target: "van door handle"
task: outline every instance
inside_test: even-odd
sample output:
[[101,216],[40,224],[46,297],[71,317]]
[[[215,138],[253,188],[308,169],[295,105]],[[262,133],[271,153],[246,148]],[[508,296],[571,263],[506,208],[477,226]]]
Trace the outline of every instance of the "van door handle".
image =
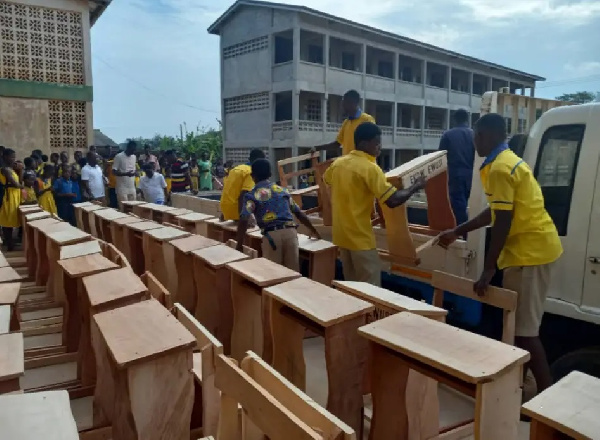
[[600,264],[600,258],[596,257],[589,257],[588,259],[590,263],[596,264]]

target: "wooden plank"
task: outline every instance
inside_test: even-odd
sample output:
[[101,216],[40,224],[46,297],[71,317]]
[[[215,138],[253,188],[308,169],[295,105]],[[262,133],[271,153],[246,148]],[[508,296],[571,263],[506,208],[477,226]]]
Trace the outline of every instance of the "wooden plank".
[[17,301],[18,301],[21,289],[22,283],[17,282],[15,283],[8,283],[0,284],[0,305],[16,305]]
[[431,179],[447,169],[447,151],[439,151],[422,155],[391,170],[386,173],[386,179],[401,182],[401,188],[408,188],[420,177],[424,177],[427,179]]
[[93,309],[101,306],[106,307],[115,302],[143,295],[147,291],[146,287],[130,268],[122,268],[100,273],[89,276],[83,278],[83,282],[90,304]]
[[221,243],[215,240],[210,239],[199,235],[191,235],[186,237],[175,239],[170,241],[169,244],[173,246],[180,251],[186,254],[188,254],[193,251],[203,249],[208,247],[220,245]]
[[176,317],[184,326],[196,339],[197,343],[196,348],[199,349],[207,345],[212,345],[215,349],[216,354],[222,354],[223,350],[223,346],[219,340],[214,336],[203,326],[198,322],[194,316],[190,313],[180,304],[176,302],[173,312]]
[[272,297],[313,321],[324,327],[331,326],[344,320],[348,320],[358,316],[364,315],[374,310],[374,306],[370,303],[344,293],[307,278],[299,278],[283,283],[268,287],[263,290],[264,294]]
[[38,357],[36,358],[26,359],[24,363],[25,370],[29,370],[46,366],[69,363],[77,362],[78,357],[78,353],[64,353],[55,355]]
[[311,238],[303,234],[298,234],[298,238],[299,250],[312,253],[328,250],[333,248],[337,248],[337,246],[330,242],[325,240]]
[[101,252],[100,243],[96,240],[89,240],[84,242],[66,246],[61,246],[60,252],[59,259],[64,260],[68,259]]
[[168,241],[172,240],[187,237],[191,233],[184,231],[171,227],[163,227],[161,228],[157,228],[145,231],[145,235],[146,234],[151,237],[155,240],[162,241]]
[[24,375],[24,346],[23,335],[20,333],[9,333],[0,335],[0,381],[5,381],[17,378]]
[[159,281],[151,272],[147,272],[140,277],[140,278],[145,285],[146,285],[151,296],[157,300],[164,307],[169,310],[174,306],[171,294]]
[[45,236],[52,242],[62,246],[79,242],[91,239],[91,235],[76,228],[71,226],[70,228],[65,228],[60,230],[54,231],[48,231]]
[[280,160],[277,162],[278,166],[282,166],[285,165],[299,162],[312,159],[316,157],[318,157],[318,153],[308,153],[306,154],[297,156]]
[[291,280],[300,277],[300,274],[265,258],[258,258],[228,264],[229,269],[241,276],[254,283],[258,286],[263,287]]
[[223,244],[218,244],[220,245],[212,246],[191,252],[194,256],[200,259],[213,268],[220,268],[230,263],[248,259],[248,256]]
[[79,432],[79,440],[112,440],[113,436],[112,435],[112,426],[107,426],[107,427],[91,429]]
[[214,219],[214,216],[207,214],[195,212],[183,215],[179,215],[175,218],[188,222],[198,222],[205,221],[210,219]]
[[9,283],[18,281],[22,279],[23,278],[16,270],[11,267],[3,267],[1,268],[0,269],[0,283]]
[[162,228],[164,227],[160,224],[155,222],[149,221],[143,221],[139,222],[127,223],[128,228],[139,232],[143,232],[158,228]]
[[112,221],[121,218],[128,217],[128,214],[126,214],[122,212],[115,209],[105,209],[101,210],[94,211],[94,215],[104,220]]
[[488,381],[501,375],[514,366],[523,364],[531,358],[528,352],[476,334],[430,319],[406,312],[402,312],[372,323],[360,328],[359,333],[365,337],[395,351],[469,383],[475,384]]
[[58,265],[62,268],[69,277],[76,278],[87,276],[113,269],[119,268],[119,266],[98,253],[94,254],[88,255],[58,261]]
[[9,333],[10,329],[10,323],[12,311],[10,305],[2,305],[0,308],[0,334],[5,334]]

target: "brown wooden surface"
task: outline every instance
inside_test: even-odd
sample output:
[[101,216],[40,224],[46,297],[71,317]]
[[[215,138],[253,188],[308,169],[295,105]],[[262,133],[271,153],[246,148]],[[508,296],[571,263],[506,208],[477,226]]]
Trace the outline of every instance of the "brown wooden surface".
[[121,268],[113,271],[100,273],[82,278],[91,307],[99,310],[106,306],[119,301],[128,297],[135,297],[140,296],[147,291],[146,287],[136,275],[128,268]]
[[17,378],[24,375],[24,352],[23,333],[8,333],[6,334],[0,334],[0,382],[2,382]]
[[450,202],[448,191],[448,173],[446,169],[444,172],[428,180],[425,187],[428,209],[427,208],[428,224],[429,228],[435,231],[442,232],[456,227],[456,220]]
[[168,241],[189,236],[190,233],[171,227],[164,227],[162,228],[155,228],[145,231],[145,234],[151,237],[155,240],[160,241]]
[[191,253],[197,258],[199,258],[214,269],[222,267],[230,263],[248,259],[248,256],[223,244],[218,244],[220,245],[207,247],[203,249],[194,251]]
[[163,228],[163,226],[162,225],[155,222],[149,221],[144,221],[140,222],[137,222],[129,223],[125,226],[129,229],[131,229],[139,232],[143,232],[159,228]]
[[59,260],[65,260],[70,258],[81,257],[79,256],[89,255],[102,252],[101,251],[100,245],[97,240],[89,240],[84,242],[71,245],[63,246],[61,247],[60,251]]
[[0,283],[6,283],[18,281],[22,279],[22,277],[16,270],[11,267],[2,267],[4,268],[0,268]]
[[165,286],[150,272],[145,272],[140,278],[141,280],[146,286],[150,295],[155,299],[164,307],[168,310],[171,310],[174,306],[173,298],[171,294]]
[[260,287],[264,287],[291,280],[301,276],[299,273],[264,258],[258,258],[249,260],[231,263],[228,264],[229,269]]
[[191,235],[186,237],[175,239],[170,241],[169,244],[173,246],[178,250],[183,253],[188,254],[194,251],[214,246],[220,245],[221,243],[207,238],[199,235]]
[[0,305],[16,305],[18,300],[22,284],[19,281],[14,283],[5,283],[0,285]]
[[119,266],[98,253],[94,254],[88,255],[58,261],[58,265],[65,271],[68,276],[74,278],[87,276],[113,269],[119,268]]
[[46,235],[48,239],[52,242],[62,246],[72,244],[83,241],[91,239],[90,233],[89,234],[69,225],[71,227],[64,227],[58,228],[54,230],[50,229],[46,231]]

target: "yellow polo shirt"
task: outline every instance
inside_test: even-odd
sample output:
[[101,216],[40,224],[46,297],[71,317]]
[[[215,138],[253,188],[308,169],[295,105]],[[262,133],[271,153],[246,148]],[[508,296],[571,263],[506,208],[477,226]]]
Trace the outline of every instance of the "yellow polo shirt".
[[375,237],[371,223],[371,215],[376,197],[382,204],[395,193],[395,187],[388,182],[382,170],[376,163],[375,158],[362,151],[354,150],[347,155],[336,159],[324,174],[324,182],[331,186],[332,224],[333,243],[342,248],[350,250],[371,250],[376,248]]
[[359,117],[352,119],[345,119],[339,132],[336,140],[342,147],[342,155],[346,155],[355,150],[354,133],[357,127],[361,124],[367,122],[375,123],[375,119],[370,115],[366,113],[362,112]]
[[225,220],[239,220],[240,215],[238,201],[242,191],[251,191],[254,187],[254,182],[251,176],[251,169],[250,165],[245,164],[239,165],[230,170],[228,175],[224,182],[220,203],[221,210]]
[[551,218],[545,209],[544,200],[540,187],[528,165],[508,148],[499,153],[491,163],[484,165],[480,171],[480,175],[488,203],[492,211],[492,225],[495,220],[494,211],[508,210],[513,212],[512,226],[503,249],[498,260],[498,268],[542,265],[551,263],[557,260],[563,252],[562,244],[555,226]]

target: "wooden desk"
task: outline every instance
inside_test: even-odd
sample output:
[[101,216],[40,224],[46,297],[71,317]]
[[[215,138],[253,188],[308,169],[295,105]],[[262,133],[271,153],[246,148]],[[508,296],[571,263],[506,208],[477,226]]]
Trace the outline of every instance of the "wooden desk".
[[245,239],[245,245],[257,251],[259,257],[262,257],[262,246],[263,236],[261,230],[256,230],[247,233]]
[[[192,351],[197,341],[175,317],[155,300],[150,300],[123,307],[94,316],[94,332],[99,335],[100,345],[98,360],[98,371],[103,373],[99,378],[94,404],[104,410],[112,422],[113,438],[124,440],[160,440],[164,439],[185,440],[190,439],[190,425],[194,394],[192,370]],[[104,373],[109,373],[104,387],[99,386]]]
[[6,267],[0,268],[0,283],[10,283],[19,281],[23,279],[23,277],[13,268],[9,266],[10,267]]
[[111,209],[104,206],[95,204],[90,205],[83,206],[80,208],[81,210],[82,226],[82,230],[92,235],[97,237],[98,235],[92,213],[100,210]]
[[83,217],[83,213],[82,209],[83,207],[96,205],[90,202],[80,202],[82,203],[77,203],[73,204],[74,212],[75,214],[76,224],[78,228],[84,230]]
[[272,354],[272,340],[271,335],[268,302],[262,298],[262,289],[300,277],[302,276],[298,273],[264,258],[260,258],[232,263],[226,265],[231,271],[231,294],[233,305],[234,317],[231,341],[231,356],[238,360],[242,359],[248,350],[252,350],[271,364]]
[[298,234],[299,250],[300,258],[308,261],[308,277],[329,287],[335,278],[336,261],[338,256],[338,247],[332,243],[324,240],[316,240],[302,234]]
[[39,220],[47,218],[51,218],[51,214],[45,211],[40,210],[38,211],[25,211],[22,216],[21,220],[21,224],[23,228],[23,235],[22,248],[24,251],[26,257],[27,257],[28,247],[28,242],[33,241],[33,237],[30,237],[31,233],[31,228],[27,228],[27,224],[32,221]]
[[82,311],[80,308],[80,297],[84,295],[84,290],[82,280],[83,277],[110,270],[119,268],[119,266],[101,255],[100,253],[94,253],[57,261],[62,271],[64,294],[65,299],[62,335],[62,345],[66,347],[66,352],[76,352],[79,348],[79,337],[81,333],[82,317]]
[[155,275],[159,282],[165,286],[169,286],[169,274],[173,274],[177,271],[174,260],[175,256],[173,247],[167,247],[166,243],[172,240],[187,237],[191,234],[187,232],[173,227],[164,227],[148,230],[143,233],[143,251],[145,262],[145,270],[149,271]]
[[124,231],[125,250],[124,254],[129,261],[134,272],[139,276],[143,274],[145,270],[145,257],[143,251],[143,233],[152,229],[163,228],[161,224],[149,221],[144,221],[140,222],[129,223],[125,225]]
[[189,232],[207,237],[208,235],[206,220],[215,219],[215,217],[211,215],[200,213],[193,212],[188,214],[176,216],[179,225]]
[[[427,376],[475,398],[474,440],[517,440],[521,395],[522,367],[529,358],[529,353],[521,349],[420,316],[406,312],[402,312],[372,323],[360,328],[358,333],[369,340],[372,358],[372,388],[373,412],[369,440],[408,438],[410,423],[408,419],[406,388],[410,369],[414,369]],[[436,411],[429,419],[434,428],[440,429]],[[454,430],[446,432],[438,438],[458,433]],[[471,429],[463,426],[459,430]]]
[[41,440],[79,440],[78,430],[73,416],[67,391],[48,391],[26,394],[20,394],[0,396],[0,425],[2,429],[2,438],[9,440]]
[[177,219],[178,216],[193,213],[191,210],[183,208],[174,208],[168,211],[164,212],[163,213],[163,223],[170,223],[168,224],[179,226]]
[[82,302],[80,306],[82,317],[82,327],[80,336],[78,370],[78,375],[84,387],[95,384],[96,375],[94,353],[92,349],[92,343],[94,343],[94,350],[96,341],[92,341],[90,325],[91,319],[95,314],[137,302],[147,298],[147,289],[136,274],[128,268],[122,268],[87,276],[82,278],[85,294],[79,297]]
[[87,241],[71,245],[61,247],[59,256],[59,260],[65,260],[71,258],[79,257],[103,252],[102,251],[101,246],[97,240],[89,240]]
[[233,308],[231,290],[231,277],[230,272],[226,265],[232,262],[246,260],[250,257],[223,244],[220,244],[192,252],[193,263],[196,292],[196,306],[194,315],[199,322],[224,345],[226,355],[231,352],[231,335],[233,324]]
[[122,212],[115,209],[109,208],[111,209],[97,210],[92,214],[94,218],[97,233],[97,237],[105,241],[105,242],[112,243],[111,231],[111,227],[110,225],[112,221],[117,219],[129,217],[128,215]]
[[367,343],[358,335],[357,329],[367,323],[367,315],[375,309],[373,305],[306,278],[299,278],[291,281],[265,288],[263,292],[271,310],[271,316],[273,351],[273,367],[303,391],[306,387],[303,341],[306,328],[312,330],[325,337],[325,354],[329,389],[328,394],[327,409],[354,429],[357,433],[361,433],[363,400],[362,385],[368,358]]
[[[40,253],[38,250],[38,243],[36,230],[37,228],[52,224],[60,223],[60,221],[51,217],[38,220],[33,220],[26,223],[24,233],[27,234],[27,247],[25,250],[25,255],[27,262],[28,273],[31,279],[36,279]],[[45,253],[45,239],[44,241],[44,255]]]
[[[221,233],[223,238],[223,243],[227,243],[231,239],[236,240],[237,236],[238,222],[236,221],[226,221],[219,223],[213,223],[214,226],[221,229]],[[258,231],[258,227],[250,227],[247,231],[248,233]]]
[[8,333],[6,334],[0,334],[0,394],[3,394],[20,390],[20,379],[24,374],[24,346],[22,333]]
[[21,286],[21,282],[16,282],[12,283],[8,283],[0,284],[0,306],[10,306],[10,320],[9,329],[12,333],[20,330],[20,315],[18,306],[18,302]]
[[122,201],[124,202],[120,202],[122,209],[124,213],[129,214],[133,213],[134,207],[137,206],[146,204],[146,202],[144,201]]
[[140,218],[133,216],[127,215],[129,216],[113,220],[110,224],[112,244],[127,257],[128,260],[130,260],[128,245],[126,240],[125,233],[126,225],[130,224],[135,223],[143,222],[144,220]]
[[171,248],[168,253],[174,255],[173,259],[176,270],[169,273],[169,282],[168,287],[174,296],[174,302],[180,303],[186,310],[193,314],[196,309],[196,300],[197,292],[195,283],[193,259],[192,252],[221,244],[218,242],[199,235],[190,235],[190,236],[173,240],[166,243],[166,248]]
[[[50,231],[55,231],[68,230],[73,228],[68,222],[52,221],[55,219],[45,219],[37,221],[31,223],[34,229],[34,238],[37,263],[36,265],[35,278],[36,285],[42,286],[46,286],[49,278],[49,270],[47,234]],[[47,223],[40,223],[48,221]]]
[[146,203],[144,204],[139,204],[133,207],[133,212],[140,217],[162,224],[163,222],[163,213],[177,209],[173,207],[164,205],[160,205],[152,203]]
[[554,440],[563,439],[587,440],[600,438],[600,380],[596,378],[577,371],[574,371],[564,378],[523,405],[522,412],[531,417],[530,434],[530,440]]

